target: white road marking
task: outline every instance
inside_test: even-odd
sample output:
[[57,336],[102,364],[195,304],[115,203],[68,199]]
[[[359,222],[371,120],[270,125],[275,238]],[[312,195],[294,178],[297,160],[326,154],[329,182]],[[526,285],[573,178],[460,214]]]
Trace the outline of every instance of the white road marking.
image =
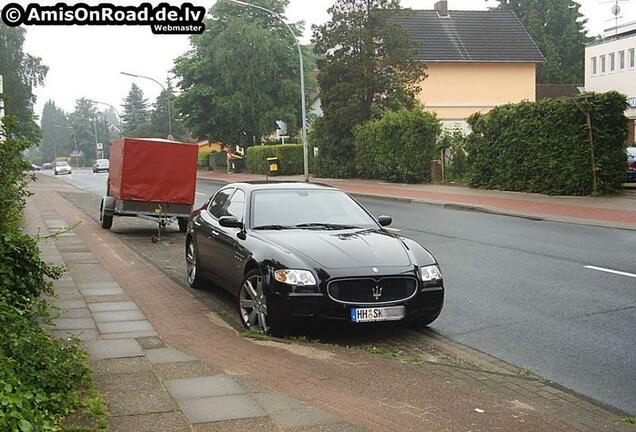
[[203,193],[196,192],[196,195],[205,196],[207,195]]
[[594,270],[602,272],[614,274],[629,277],[636,278],[636,274],[629,273],[610,269],[600,267],[592,266],[585,266],[586,269]]

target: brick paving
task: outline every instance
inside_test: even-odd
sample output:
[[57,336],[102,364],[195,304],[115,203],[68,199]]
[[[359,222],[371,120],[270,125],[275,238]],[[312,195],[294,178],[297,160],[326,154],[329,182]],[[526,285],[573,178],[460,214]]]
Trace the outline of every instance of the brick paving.
[[[436,185],[418,185],[392,184],[379,181],[352,179],[344,180],[315,178],[314,181],[334,186],[352,194],[365,197],[400,199],[504,214],[517,216],[618,228],[636,229],[636,195],[628,192],[622,196],[606,197],[554,197],[537,194],[497,191],[484,191],[463,187]],[[249,174],[235,174],[229,175],[220,171],[199,171],[199,178],[224,182],[263,180],[265,176]],[[301,176],[271,178],[275,180],[283,180],[302,181]]]
[[[350,431],[367,430],[390,431],[540,431],[631,431],[635,428],[622,422],[620,417],[592,403],[533,378],[529,379],[515,375],[515,369],[487,356],[429,334],[401,333],[397,328],[383,333],[386,354],[379,355],[331,344],[327,345],[292,341],[264,342],[246,340],[211,311],[209,297],[197,297],[160,271],[121,241],[130,235],[105,232],[83,213],[61,197],[57,191],[90,201],[90,195],[62,185],[55,180],[44,180],[32,188],[36,193],[26,211],[30,231],[54,218],[70,224],[80,218],[84,221],[71,235],[43,245],[43,254],[52,262],[65,263],[65,251],[92,253],[93,257],[83,256],[87,263],[68,263],[70,268],[98,263],[104,269],[93,272],[105,282],[104,289],[112,289],[115,282],[125,294],[83,296],[69,273],[55,285],[62,296],[73,296],[66,310],[87,310],[103,322],[104,312],[114,312],[109,318],[125,320],[111,322],[149,322],[157,335],[147,336],[122,333],[99,334],[95,329],[59,329],[55,332],[88,332],[87,345],[95,357],[94,368],[111,410],[111,430],[221,430]],[[243,393],[236,394],[171,394],[182,380],[204,376],[231,385],[220,385],[227,390],[241,386]],[[235,404],[254,415],[264,413],[261,417],[227,420],[197,424],[193,421],[198,404],[215,404],[215,410],[204,409],[203,422],[215,415],[230,415]],[[149,260],[169,264],[162,271],[170,275],[183,259],[173,251],[183,249],[177,240],[163,249],[150,243],[148,235],[144,242],[170,254],[162,256],[160,251]],[[421,352],[418,362],[389,345],[396,339],[403,345],[415,344]],[[118,314],[123,311],[142,313],[146,320],[137,315]],[[129,391],[130,382],[136,383],[134,392]],[[82,271],[69,272],[82,278]],[[377,341],[369,338],[361,346]],[[123,374],[130,380],[118,380]]]

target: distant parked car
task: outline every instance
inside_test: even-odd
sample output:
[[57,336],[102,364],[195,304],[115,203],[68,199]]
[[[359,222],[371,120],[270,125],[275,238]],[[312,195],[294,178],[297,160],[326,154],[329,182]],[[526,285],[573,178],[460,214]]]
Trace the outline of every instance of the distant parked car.
[[628,149],[627,147],[628,159],[628,166],[627,171],[628,177],[630,182],[636,182],[636,147],[629,147]]
[[52,165],[51,163],[45,163],[42,165],[42,169],[45,170],[51,170],[53,166]]
[[31,163],[30,166],[30,171],[40,171],[41,169],[41,167],[37,165]]
[[98,159],[93,166],[93,172],[95,173],[104,172],[108,172],[109,170],[109,160],[107,159]]
[[56,175],[71,174],[72,172],[71,166],[70,166],[68,162],[64,161],[56,161],[54,165],[54,174]]

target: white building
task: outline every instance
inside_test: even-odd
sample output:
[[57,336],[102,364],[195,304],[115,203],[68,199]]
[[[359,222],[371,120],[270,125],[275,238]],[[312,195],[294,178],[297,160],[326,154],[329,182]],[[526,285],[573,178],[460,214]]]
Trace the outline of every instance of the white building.
[[628,142],[634,142],[636,134],[636,22],[631,22],[606,30],[605,37],[602,41],[592,43],[587,46],[585,52],[586,61],[585,72],[585,91],[590,92],[602,92],[614,90],[624,94],[628,97],[630,106],[625,115],[631,119]]

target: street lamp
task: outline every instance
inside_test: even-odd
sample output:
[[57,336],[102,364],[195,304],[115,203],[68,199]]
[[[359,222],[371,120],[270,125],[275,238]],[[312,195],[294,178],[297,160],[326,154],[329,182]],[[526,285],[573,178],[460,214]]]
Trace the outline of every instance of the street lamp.
[[[118,110],[112,105],[108,103],[94,100],[90,99],[87,100],[92,103],[104,105],[109,107],[114,111],[118,118],[120,126],[122,125],[122,119],[120,114]],[[122,135],[121,130],[122,129],[116,128],[121,136]]]
[[302,50],[300,42],[291,26],[277,13],[261,6],[237,0],[226,0],[226,1],[240,6],[256,8],[269,14],[276,18],[283,23],[292,35],[296,43],[299,57],[300,76],[301,96],[302,120],[302,132],[304,161],[304,171],[305,181],[309,183],[309,153],[307,135],[307,127],[306,108],[305,93],[304,70],[304,64]]
[[[157,80],[151,77],[146,76],[142,75],[125,72],[119,72],[123,75],[130,76],[130,77],[146,79],[154,82],[157,84],[167,93],[166,87]],[[168,121],[169,133],[168,140],[174,140],[172,133],[172,121],[171,104],[170,95],[168,95],[167,105],[168,111]]]

